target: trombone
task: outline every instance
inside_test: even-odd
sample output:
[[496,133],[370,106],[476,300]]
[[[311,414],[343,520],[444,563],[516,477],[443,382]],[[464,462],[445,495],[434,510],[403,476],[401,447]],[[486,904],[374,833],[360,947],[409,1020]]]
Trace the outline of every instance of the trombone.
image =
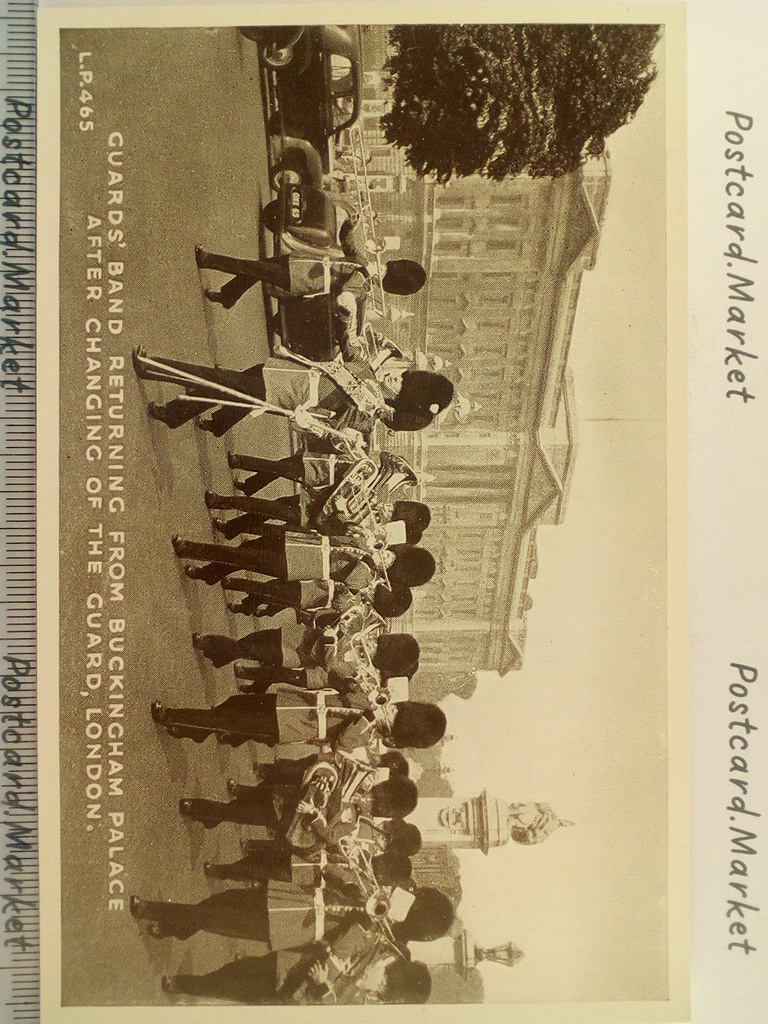
[[347,143],[352,165],[356,199],[359,207],[362,227],[366,248],[372,256],[377,266],[378,275],[373,285],[371,295],[371,305],[375,312],[382,317],[386,315],[386,301],[382,282],[383,274],[381,254],[386,246],[376,240],[375,227],[376,216],[372,205],[365,150],[361,127],[357,124],[346,129]]

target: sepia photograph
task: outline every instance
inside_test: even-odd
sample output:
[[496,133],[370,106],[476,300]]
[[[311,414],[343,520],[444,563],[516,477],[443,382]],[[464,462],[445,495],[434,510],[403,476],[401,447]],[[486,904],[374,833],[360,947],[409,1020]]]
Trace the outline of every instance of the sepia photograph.
[[40,389],[50,433],[39,440],[50,478],[50,593],[41,596],[55,639],[47,653],[48,823],[61,855],[46,871],[58,898],[54,926],[59,1008],[439,1004],[598,1005],[633,1005],[631,1020],[679,1019],[684,941],[687,788],[680,712],[687,680],[671,670],[685,614],[680,595],[680,533],[672,504],[683,473],[685,390],[681,248],[673,242],[680,188],[682,21],[675,7],[573,8],[572,20],[457,22],[334,24],[257,24],[251,7],[206,24],[133,23],[49,10],[44,27],[58,158],[50,189],[53,329]]

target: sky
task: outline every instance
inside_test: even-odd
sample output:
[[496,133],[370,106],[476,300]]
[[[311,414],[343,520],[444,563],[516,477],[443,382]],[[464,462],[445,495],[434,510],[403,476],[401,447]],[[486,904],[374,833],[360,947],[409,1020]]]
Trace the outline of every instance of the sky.
[[665,87],[662,44],[656,54],[661,71],[634,120],[608,140],[612,179],[596,267],[584,275],[570,355],[576,395],[578,448],[573,486],[563,524],[538,529],[539,572],[530,589],[532,600],[523,668],[502,678],[485,672],[470,702],[451,696],[444,703],[453,739],[446,745],[443,758],[455,793],[475,795],[485,788],[502,799],[546,802],[577,826],[560,830],[539,846],[462,852],[462,919],[483,946],[513,940],[527,955],[512,971],[492,964],[482,966],[487,1001],[595,1000],[664,998],[666,990],[666,453]]

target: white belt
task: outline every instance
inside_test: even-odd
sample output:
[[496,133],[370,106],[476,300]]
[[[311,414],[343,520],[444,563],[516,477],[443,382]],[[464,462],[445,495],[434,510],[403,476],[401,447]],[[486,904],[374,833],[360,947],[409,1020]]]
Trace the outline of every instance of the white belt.
[[325,933],[325,912],[324,893],[322,887],[316,887],[314,894],[315,928],[315,940],[320,942],[323,938]]
[[321,690],[316,693],[318,724],[318,740],[325,740],[327,733],[327,716],[328,710],[325,703],[325,691]]
[[331,567],[330,556],[330,538],[324,535],[321,540],[322,575],[323,574],[323,579],[330,580]]
[[319,383],[321,375],[320,371],[312,369],[309,373],[309,394],[307,404],[310,408],[316,407],[319,403]]

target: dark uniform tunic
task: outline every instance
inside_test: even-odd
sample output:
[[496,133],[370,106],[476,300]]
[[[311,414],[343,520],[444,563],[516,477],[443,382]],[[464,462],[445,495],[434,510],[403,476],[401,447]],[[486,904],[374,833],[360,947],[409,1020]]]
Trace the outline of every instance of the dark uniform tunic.
[[[358,917],[350,915],[335,930],[333,937],[327,947],[310,948],[306,951],[275,951],[260,957],[243,957],[205,975],[176,975],[172,980],[172,991],[212,999],[225,999],[250,1005],[283,1004],[363,1003],[367,1001],[365,990],[358,984],[367,970],[383,957],[389,958],[392,954],[389,948],[382,945],[377,934],[366,927]],[[330,962],[329,985],[316,985],[309,976],[309,967],[318,962]],[[349,963],[346,976],[337,968],[340,963]]]
[[[172,736],[190,738],[199,743],[214,734],[220,743],[236,746],[248,741],[260,742],[270,746],[283,745],[282,757],[289,753],[292,759],[306,756],[317,748],[320,717],[315,694],[310,691],[280,685],[278,693],[234,695],[215,707],[206,709],[184,708],[164,708],[156,719]],[[366,743],[376,729],[365,712],[344,706],[340,697],[328,694],[325,698],[327,742],[333,746],[351,750]]]

